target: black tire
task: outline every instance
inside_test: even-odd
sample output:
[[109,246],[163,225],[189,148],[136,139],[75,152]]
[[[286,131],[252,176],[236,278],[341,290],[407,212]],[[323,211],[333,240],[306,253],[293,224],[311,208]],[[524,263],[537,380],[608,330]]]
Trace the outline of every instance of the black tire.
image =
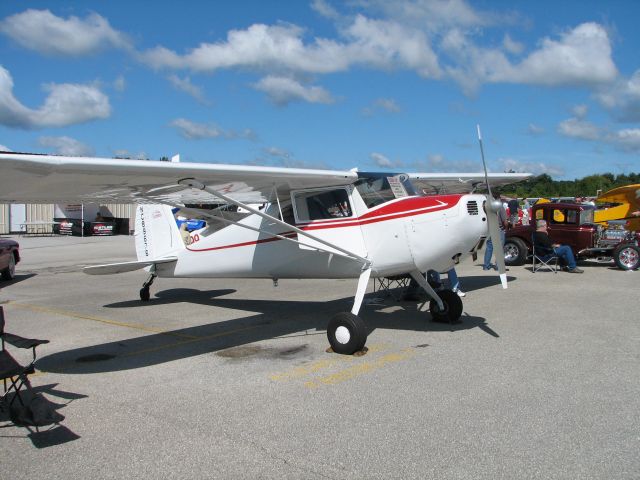
[[433,321],[437,322],[454,323],[458,321],[463,311],[463,303],[460,297],[456,293],[451,290],[444,290],[437,292],[443,302],[444,310],[440,311],[437,302],[433,298],[430,302],[430,311]]
[[144,288],[144,287],[140,289],[140,299],[141,301],[146,302],[150,300],[150,292],[149,288]]
[[327,326],[327,337],[333,351],[340,354],[350,355],[363,349],[365,345],[367,337],[367,330],[364,321],[359,317],[349,312],[341,312],[332,317]]
[[508,266],[520,266],[525,264],[528,253],[528,248],[526,244],[522,239],[516,237],[506,238],[503,248],[504,250],[505,264]]
[[640,249],[638,246],[631,244],[624,244],[616,247],[613,253],[613,258],[617,267],[623,270],[636,270],[640,265]]
[[1,275],[3,279],[9,281],[14,279],[15,277],[15,270],[16,266],[15,257],[13,253],[10,253],[9,263],[7,267],[2,271]]

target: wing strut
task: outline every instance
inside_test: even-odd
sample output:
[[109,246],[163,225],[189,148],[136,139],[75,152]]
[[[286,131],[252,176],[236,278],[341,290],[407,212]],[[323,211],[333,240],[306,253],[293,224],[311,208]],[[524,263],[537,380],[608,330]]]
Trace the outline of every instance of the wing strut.
[[[363,270],[370,266],[371,262],[370,260],[316,236],[274,217],[264,212],[254,208],[242,202],[236,200],[194,179],[189,178],[178,181],[179,184],[205,191],[229,203],[245,209],[250,212],[284,227],[292,230],[297,233],[342,253],[346,256],[360,261],[363,265]],[[328,251],[330,254],[336,252]]]

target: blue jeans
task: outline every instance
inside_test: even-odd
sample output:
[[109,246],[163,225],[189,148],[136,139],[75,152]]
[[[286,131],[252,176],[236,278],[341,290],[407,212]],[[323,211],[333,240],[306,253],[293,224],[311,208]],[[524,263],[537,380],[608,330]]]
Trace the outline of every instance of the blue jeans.
[[554,253],[564,261],[569,269],[574,269],[576,266],[576,261],[573,253],[571,248],[567,245],[562,245],[553,249]]
[[[491,260],[493,253],[493,244],[490,236],[487,239],[485,250],[483,268],[485,270],[491,269]],[[501,243],[504,245],[506,232],[500,228]]]
[[[458,289],[460,285],[458,284],[460,283],[455,268],[451,268],[447,273],[449,286],[454,291]],[[438,282],[440,282],[440,274],[434,271],[433,278]]]

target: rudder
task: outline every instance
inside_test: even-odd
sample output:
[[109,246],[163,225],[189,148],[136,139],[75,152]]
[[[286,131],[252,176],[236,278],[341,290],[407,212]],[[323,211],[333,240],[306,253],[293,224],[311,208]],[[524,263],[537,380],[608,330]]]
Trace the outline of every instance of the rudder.
[[139,261],[159,259],[176,253],[186,247],[182,239],[170,206],[155,204],[146,204],[144,205],[139,205],[136,210],[135,227],[135,241],[137,257]]

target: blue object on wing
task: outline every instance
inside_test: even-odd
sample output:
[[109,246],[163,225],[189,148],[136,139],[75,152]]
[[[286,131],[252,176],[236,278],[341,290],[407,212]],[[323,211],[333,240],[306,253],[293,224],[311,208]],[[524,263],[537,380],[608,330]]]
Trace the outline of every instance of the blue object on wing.
[[205,227],[207,223],[203,220],[195,219],[181,220],[177,219],[176,222],[179,229],[183,223],[186,223],[187,227],[187,231],[191,232],[192,231],[201,229]]

